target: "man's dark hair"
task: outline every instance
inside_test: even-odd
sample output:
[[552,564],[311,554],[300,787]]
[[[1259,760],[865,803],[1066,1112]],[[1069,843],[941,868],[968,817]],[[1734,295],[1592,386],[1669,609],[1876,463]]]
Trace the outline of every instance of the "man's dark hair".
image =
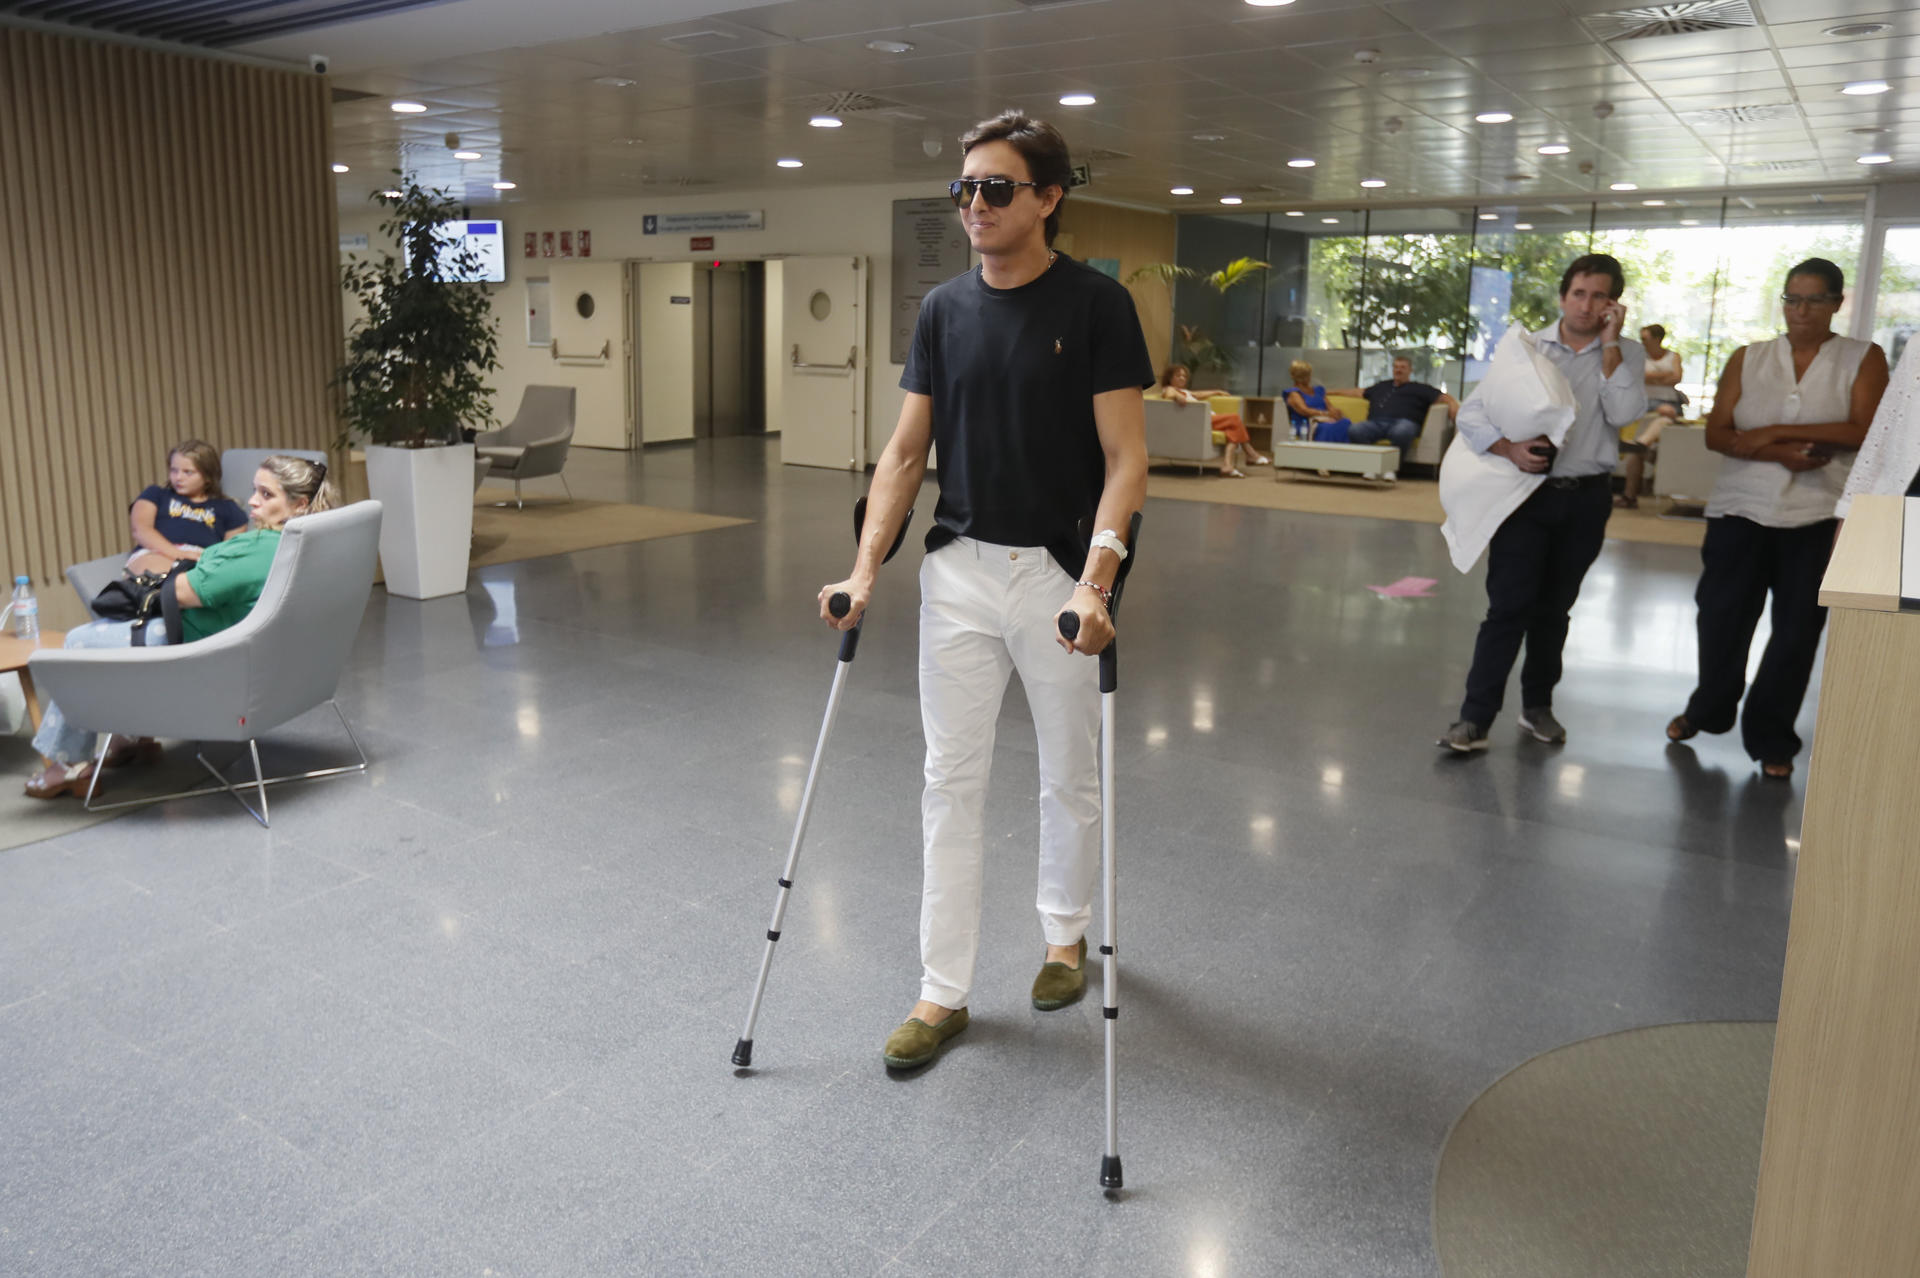
[[1661,325],[1657,323],[1644,325],[1642,331],[1652,333],[1657,342],[1663,342],[1667,334],[1667,330]]
[[1575,278],[1583,274],[1603,274],[1609,276],[1611,283],[1610,299],[1617,301],[1624,293],[1625,275],[1620,263],[1613,256],[1605,254],[1586,254],[1574,260],[1566,269],[1561,279],[1559,293],[1563,299]]
[[982,122],[961,137],[963,155],[984,142],[1004,141],[1013,146],[1027,162],[1030,180],[1037,184],[1036,194],[1043,195],[1047,186],[1059,188],[1061,198],[1044,222],[1045,241],[1051,246],[1058,232],[1061,210],[1072,182],[1072,163],[1065,138],[1050,124],[1034,119],[1018,109],[1010,109],[993,118]]
[[1836,297],[1844,296],[1844,276],[1840,267],[1830,260],[1815,257],[1807,259],[1792,267],[1786,275],[1789,282],[1794,276],[1808,275],[1820,278],[1824,281],[1828,293]]

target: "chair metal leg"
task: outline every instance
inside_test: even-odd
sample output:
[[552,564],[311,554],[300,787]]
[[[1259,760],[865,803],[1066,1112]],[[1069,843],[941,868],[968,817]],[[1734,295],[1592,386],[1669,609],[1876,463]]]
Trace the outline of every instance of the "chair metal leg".
[[556,477],[560,478],[569,501],[575,500],[574,496],[571,492],[570,486],[567,482],[563,473],[559,473]]
[[514,482],[515,499],[516,509],[522,509],[524,508],[521,496],[521,479],[516,475]]
[[[105,812],[224,792],[232,794],[262,826],[269,826],[266,787],[278,784],[319,779],[355,772],[364,772],[369,764],[367,756],[336,701],[329,700],[326,704],[333,708],[358,757],[358,762],[270,778],[263,776],[256,739],[248,739],[255,775],[252,780],[233,780],[206,759],[203,752],[196,752],[196,759],[214,779],[216,783],[170,793],[104,804],[94,803],[91,785],[84,805],[89,812]],[[257,791],[261,800],[258,812],[240,794],[246,788]],[[92,780],[96,783],[105,753],[104,745]]]

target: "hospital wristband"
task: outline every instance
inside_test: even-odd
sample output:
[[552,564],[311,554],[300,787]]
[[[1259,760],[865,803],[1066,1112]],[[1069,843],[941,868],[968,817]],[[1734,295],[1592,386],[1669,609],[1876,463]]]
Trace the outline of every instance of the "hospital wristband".
[[1128,550],[1116,531],[1110,529],[1100,531],[1091,538],[1090,549],[1106,549],[1112,552],[1123,562],[1128,556]]

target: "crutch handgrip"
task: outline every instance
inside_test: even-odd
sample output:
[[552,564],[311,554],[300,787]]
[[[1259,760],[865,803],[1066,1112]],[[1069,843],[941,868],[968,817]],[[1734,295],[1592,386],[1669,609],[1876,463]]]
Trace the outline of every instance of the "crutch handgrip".
[[1078,614],[1070,610],[1064,610],[1058,615],[1057,622],[1058,630],[1062,637],[1071,642],[1077,639],[1080,626]]
[[828,601],[828,610],[831,616],[837,619],[842,619],[847,616],[851,608],[851,596],[846,592],[834,592]]

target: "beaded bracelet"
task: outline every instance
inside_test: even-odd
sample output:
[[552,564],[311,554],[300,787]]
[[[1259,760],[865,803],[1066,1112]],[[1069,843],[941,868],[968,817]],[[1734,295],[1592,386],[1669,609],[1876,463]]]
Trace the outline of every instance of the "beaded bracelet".
[[1079,587],[1084,587],[1094,589],[1101,599],[1105,608],[1110,612],[1112,604],[1112,591],[1090,580],[1082,579],[1075,584]]

